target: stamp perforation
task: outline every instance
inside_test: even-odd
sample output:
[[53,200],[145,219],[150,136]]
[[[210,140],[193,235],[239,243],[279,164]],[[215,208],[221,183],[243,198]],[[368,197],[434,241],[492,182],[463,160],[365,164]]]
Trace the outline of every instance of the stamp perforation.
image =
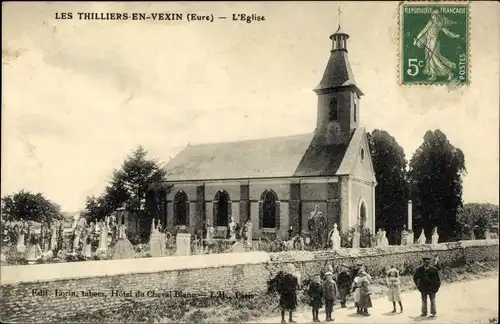
[[466,27],[467,35],[467,43],[466,47],[467,55],[467,78],[466,82],[460,82],[453,87],[459,87],[471,85],[471,72],[472,68],[471,59],[471,44],[470,40],[471,30],[471,10],[470,1],[458,0],[410,0],[408,1],[399,1],[397,9],[398,11],[398,16],[397,20],[398,24],[397,53],[396,57],[397,59],[397,66],[396,71],[399,86],[407,87],[418,86],[428,87],[437,86],[445,86],[449,84],[447,81],[431,81],[427,82],[419,81],[421,82],[403,83],[402,71],[402,24],[402,6],[405,4],[427,4],[431,5],[440,4],[462,4],[467,7]]

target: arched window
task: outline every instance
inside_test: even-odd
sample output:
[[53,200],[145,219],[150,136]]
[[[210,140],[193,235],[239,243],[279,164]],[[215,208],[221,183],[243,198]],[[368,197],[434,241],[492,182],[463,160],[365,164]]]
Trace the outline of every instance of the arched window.
[[362,162],[364,159],[364,150],[365,149],[361,148],[361,153],[360,151],[361,157]]
[[334,121],[338,120],[338,102],[336,98],[332,98],[330,102],[329,113],[329,121]]
[[214,220],[214,224],[216,227],[221,226],[227,227],[229,224],[229,219],[231,216],[231,209],[230,204],[231,206],[230,198],[227,192],[223,190],[217,192],[214,198],[213,204],[214,210],[213,209]]
[[181,225],[188,226],[189,210],[189,203],[187,194],[183,191],[181,190],[175,195],[174,202],[174,215],[175,225]]
[[261,199],[259,203],[259,222],[260,228],[268,228],[272,229],[279,228],[280,218],[280,203],[276,194],[273,190],[265,190],[261,196]]
[[366,207],[364,201],[362,201],[360,207],[359,211],[359,215],[360,223],[361,227],[365,227],[366,225]]

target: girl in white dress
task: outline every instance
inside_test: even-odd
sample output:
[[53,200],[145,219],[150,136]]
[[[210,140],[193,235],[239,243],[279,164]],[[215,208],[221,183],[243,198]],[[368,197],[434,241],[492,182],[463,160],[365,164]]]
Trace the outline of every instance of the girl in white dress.
[[391,313],[396,313],[396,301],[399,304],[401,312],[403,312],[403,306],[401,300],[401,291],[400,286],[401,284],[398,270],[393,267],[388,270],[387,275],[388,294],[389,302],[390,300],[393,304],[393,309]]

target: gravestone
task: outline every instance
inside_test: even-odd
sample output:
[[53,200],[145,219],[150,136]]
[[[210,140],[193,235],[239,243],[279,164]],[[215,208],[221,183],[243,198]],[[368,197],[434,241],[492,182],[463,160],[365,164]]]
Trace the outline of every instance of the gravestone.
[[405,225],[403,225],[403,229],[401,233],[401,245],[409,245],[409,241],[408,243],[409,238],[409,234],[407,230]]
[[73,254],[77,254],[79,247],[81,232],[81,230],[78,224],[74,232],[75,237],[74,238],[72,248],[72,252]]
[[433,230],[431,239],[432,243],[432,245],[437,245],[439,240],[438,228],[436,226]]
[[122,224],[119,229],[119,237],[117,242],[113,248],[113,259],[133,259],[135,255],[135,251],[133,246],[126,236],[126,225]]
[[335,222],[332,232],[331,236],[332,248],[334,251],[339,250],[341,247],[341,239],[340,234],[338,230],[337,224]]
[[162,225],[155,226],[155,220],[153,220],[152,225],[150,237],[150,252],[152,257],[161,257],[165,256],[166,252],[165,250],[166,248],[165,235],[159,231],[159,229],[158,228]]
[[91,238],[90,234],[86,234],[88,235],[84,238],[84,245],[82,250],[82,254],[87,258],[90,258],[92,255],[91,242]]
[[246,250],[244,246],[244,245],[239,242],[236,242],[236,243],[232,245],[232,250],[231,248],[232,252],[238,253],[236,252],[245,252]]
[[236,229],[237,225],[234,221],[232,217],[231,218],[231,222],[229,224],[229,236],[230,234],[229,240],[232,242],[236,241]]
[[382,230],[383,229],[379,228],[376,234],[376,246],[380,246],[381,244],[382,237],[383,235]]
[[360,246],[360,234],[358,230],[356,228],[356,232],[355,230],[352,242],[352,247],[355,248],[359,248]]
[[108,230],[104,223],[101,221],[99,225],[100,232],[99,241],[99,245],[97,251],[97,253],[101,254],[102,253],[106,253],[108,248],[107,244]]
[[426,244],[426,235],[425,237],[424,229],[422,229],[421,233],[418,240],[417,239],[417,244]]
[[491,238],[491,236],[490,229],[486,229],[484,233],[485,238],[486,240],[490,240]]
[[205,240],[206,244],[206,253],[210,253],[213,251],[214,243],[214,234],[215,230],[213,226],[209,226],[206,232],[206,236]]
[[57,230],[58,228],[56,224],[53,224],[52,227],[52,232],[50,242],[50,248],[51,250],[55,250],[57,246]]
[[16,246],[17,252],[22,253],[24,253],[26,250],[25,240],[25,236],[24,232],[20,232],[18,235],[17,240],[17,244]]
[[39,244],[37,243],[33,244],[29,244],[29,245],[26,252],[26,259],[28,262],[28,264],[35,264],[37,261],[38,260],[42,258],[42,251]]
[[178,233],[176,236],[176,255],[182,256],[185,255],[191,255],[191,234],[189,233]]
[[380,247],[385,247],[389,246],[389,243],[386,235],[386,231],[384,230],[382,230],[380,234]]
[[245,225],[246,231],[246,245],[250,247],[252,246],[253,234],[253,225],[249,218]]

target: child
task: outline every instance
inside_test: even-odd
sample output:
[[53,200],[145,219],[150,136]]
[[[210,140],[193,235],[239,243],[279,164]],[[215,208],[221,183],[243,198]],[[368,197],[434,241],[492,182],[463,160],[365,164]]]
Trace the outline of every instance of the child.
[[359,280],[358,284],[360,287],[359,298],[359,302],[358,304],[360,309],[360,313],[365,316],[370,316],[367,309],[372,307],[371,297],[370,284],[370,280],[365,270],[361,270],[360,273],[360,282]]
[[396,313],[396,302],[398,302],[400,307],[401,313],[403,312],[403,308],[401,300],[400,281],[398,270],[392,267],[392,268],[388,270],[387,275],[387,284],[389,288],[388,292],[388,296],[389,300],[393,303],[393,308],[392,313]]
[[333,307],[337,298],[338,293],[338,289],[336,283],[333,279],[333,274],[329,270],[326,274],[326,279],[323,283],[323,294],[325,302],[326,321],[333,321],[332,317]]
[[309,284],[308,294],[310,298],[310,305],[312,308],[313,322],[320,322],[319,317],[319,309],[322,307],[323,289],[321,281],[320,274],[319,273],[314,275],[313,281]]
[[357,308],[357,314],[360,314],[361,312],[359,305],[360,293],[360,279],[361,281],[359,270],[353,281],[352,285],[352,289],[355,307]]

